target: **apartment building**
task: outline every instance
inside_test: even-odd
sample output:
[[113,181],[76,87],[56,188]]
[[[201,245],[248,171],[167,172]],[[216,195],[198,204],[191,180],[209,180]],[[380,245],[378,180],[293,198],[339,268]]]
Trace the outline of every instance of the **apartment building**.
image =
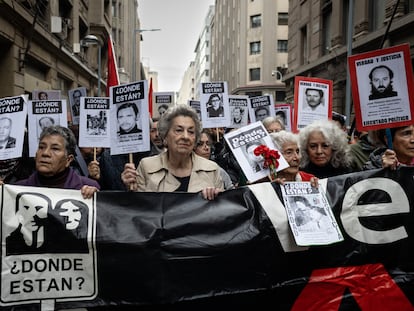
[[[140,26],[135,14],[138,4],[136,0],[121,1],[117,0],[63,0],[57,1],[37,0],[2,0],[0,4],[0,72],[0,97],[28,94],[37,89],[61,90],[62,98],[67,98],[68,90],[81,86],[86,87],[89,96],[105,95],[108,36],[112,33],[117,61],[120,68],[121,82],[126,82],[130,80],[133,56],[131,53],[132,49],[134,30]],[[92,35],[98,40],[88,45],[83,44],[87,35]],[[98,87],[98,68],[99,59],[101,60],[100,95]],[[136,59],[139,65],[139,51],[137,48]],[[98,56],[98,44],[101,45],[101,55]],[[139,66],[137,70],[140,79],[141,71]]]
[[[412,31],[414,24],[414,0],[400,0],[397,7],[397,0],[291,0],[289,8],[288,70],[283,79],[286,84],[287,100],[293,103],[294,95],[294,76],[301,76],[316,77],[333,80],[333,110],[337,112],[348,116],[347,124],[352,123],[353,113],[352,99],[350,95],[350,84],[347,85],[347,59],[349,55],[356,54],[409,42],[411,55],[413,59],[413,45],[414,35]],[[350,6],[354,8],[350,19],[348,15]],[[352,27],[348,28],[349,20],[352,20]],[[385,37],[388,27],[389,31]]]
[[196,100],[196,96],[197,88],[195,81],[195,63],[193,60],[189,65],[184,74],[177,98],[177,104],[187,104],[189,99],[190,100]]
[[214,6],[210,6],[204,22],[204,26],[203,27],[195,48],[194,73],[194,83],[197,88],[195,92],[195,100],[199,100],[200,96],[199,92],[198,87],[201,83],[210,81],[210,65],[211,29],[211,25],[214,19]]
[[228,0],[215,2],[215,14],[211,29],[212,36],[211,43],[211,81],[227,81],[229,93],[233,94],[255,96],[271,94],[276,102],[285,102],[285,85],[283,81],[283,76],[288,64],[288,20],[289,0],[283,0],[274,1],[266,0],[234,1]]

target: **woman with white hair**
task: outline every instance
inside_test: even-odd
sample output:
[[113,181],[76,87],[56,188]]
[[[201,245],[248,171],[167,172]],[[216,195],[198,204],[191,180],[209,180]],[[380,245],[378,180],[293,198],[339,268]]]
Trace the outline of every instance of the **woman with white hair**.
[[310,181],[316,184],[318,183],[318,179],[312,174],[300,171],[299,167],[301,159],[301,155],[299,147],[299,139],[298,135],[291,132],[285,131],[283,130],[278,132],[269,134],[272,140],[276,147],[280,152],[288,163],[290,166],[278,172],[276,181],[282,183],[286,181]]
[[299,133],[299,143],[302,157],[301,162],[301,169],[308,173],[314,174],[317,178],[325,178],[352,172],[352,159],[346,133],[339,128],[333,121],[325,120],[318,120],[301,129]]

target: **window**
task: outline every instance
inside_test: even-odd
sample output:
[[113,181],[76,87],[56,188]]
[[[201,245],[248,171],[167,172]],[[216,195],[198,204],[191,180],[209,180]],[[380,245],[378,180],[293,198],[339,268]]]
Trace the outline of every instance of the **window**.
[[348,18],[349,8],[349,0],[343,0],[342,5],[342,10],[344,18],[342,20],[343,45],[347,44],[347,40],[348,38],[347,34],[348,30],[348,24],[349,16]]
[[384,25],[385,13],[385,1],[383,0],[371,0],[369,4],[370,6],[370,15],[371,29],[372,31],[376,30],[380,28]]
[[261,16],[260,14],[258,15],[254,15],[250,17],[250,20],[251,28],[254,28],[261,27]]
[[260,68],[251,68],[250,70],[249,68],[250,76],[250,81],[256,81],[260,80]]
[[322,19],[323,17],[322,24],[322,55],[328,54],[331,49],[332,45],[331,44],[331,28],[332,6],[331,1],[327,1],[324,7],[323,8]]
[[287,53],[288,51],[288,41],[286,40],[278,40],[277,43],[277,52],[282,53]]
[[308,41],[307,32],[307,28],[306,26],[302,28],[301,29],[300,33],[301,31],[300,50],[301,54],[300,55],[300,63],[303,64],[307,64],[308,62],[308,46],[307,39]]
[[115,1],[114,3],[112,3],[111,11],[112,17],[117,17],[117,13],[116,9],[117,9]]
[[280,102],[284,102],[286,97],[286,92],[284,91],[276,91],[275,97],[275,101]]
[[261,96],[262,94],[262,92],[258,91],[254,91],[250,92],[246,92],[245,95],[247,95],[249,98],[254,97]]
[[414,0],[408,0],[408,3],[406,5],[406,13],[413,12],[414,10]]
[[260,41],[256,41],[258,42],[251,42],[250,45],[250,52],[251,56],[253,54],[260,54],[261,50],[261,45]]
[[288,13],[280,12],[282,13],[278,13],[278,25],[288,25]]

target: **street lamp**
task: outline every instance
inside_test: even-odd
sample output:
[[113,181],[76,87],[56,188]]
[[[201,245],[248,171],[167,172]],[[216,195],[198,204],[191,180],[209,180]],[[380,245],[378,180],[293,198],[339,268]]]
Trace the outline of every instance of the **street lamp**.
[[136,35],[137,33],[141,34],[142,32],[151,31],[158,31],[162,30],[158,28],[154,28],[152,29],[133,29],[133,35],[132,33],[133,39],[133,45],[132,69],[133,67],[132,76],[132,81],[135,81],[136,79],[136,39]]
[[95,45],[99,46],[98,47],[98,97],[100,96],[101,92],[101,47],[101,43],[97,36],[93,35],[86,35],[81,41],[81,46],[83,47],[87,47]]

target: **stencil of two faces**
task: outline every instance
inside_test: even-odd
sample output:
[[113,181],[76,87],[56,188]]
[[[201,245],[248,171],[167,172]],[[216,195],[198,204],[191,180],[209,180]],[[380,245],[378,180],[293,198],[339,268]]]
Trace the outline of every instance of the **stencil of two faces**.
[[[45,228],[50,211],[52,212],[50,199],[45,195],[37,193],[27,193],[23,192],[16,195],[16,218],[18,223],[17,228],[6,238],[7,254],[26,253],[28,249],[37,249],[42,247],[47,238],[45,235]],[[58,202],[53,212],[54,216],[58,215],[62,218],[58,222],[63,224],[64,230],[69,231],[75,230],[79,227],[85,226],[85,221],[87,224],[87,208],[86,204],[80,201],[72,199],[65,199]]]

